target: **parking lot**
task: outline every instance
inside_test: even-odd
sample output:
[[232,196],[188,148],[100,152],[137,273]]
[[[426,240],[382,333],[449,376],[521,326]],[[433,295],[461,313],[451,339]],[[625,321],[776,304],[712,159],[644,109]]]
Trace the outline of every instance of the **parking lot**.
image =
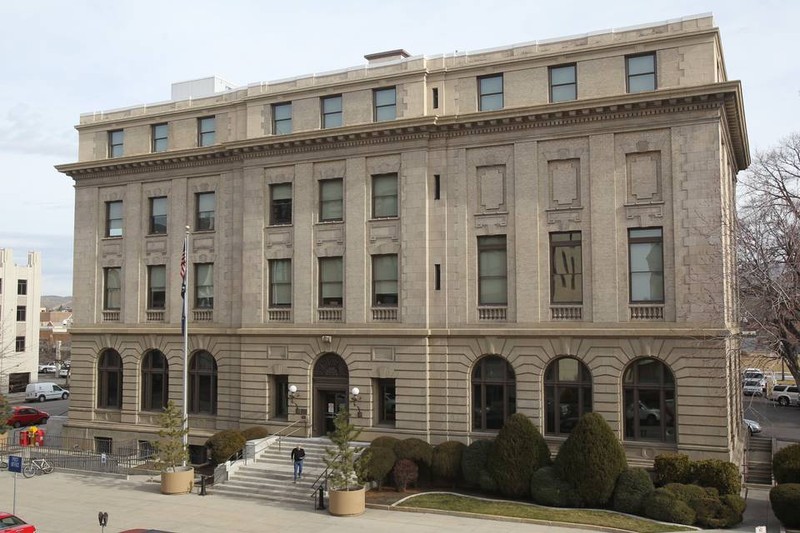
[[800,440],[800,406],[781,406],[761,396],[744,396],[743,398],[743,407],[744,417],[759,422],[763,429],[761,436],[786,440]]

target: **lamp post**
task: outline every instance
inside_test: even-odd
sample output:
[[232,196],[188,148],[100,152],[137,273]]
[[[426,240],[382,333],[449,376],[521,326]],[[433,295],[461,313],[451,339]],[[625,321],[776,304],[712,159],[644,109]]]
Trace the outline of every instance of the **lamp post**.
[[359,405],[357,404],[360,399],[360,389],[357,387],[353,387],[351,391],[351,402],[357,411],[357,418],[362,418],[362,413]]

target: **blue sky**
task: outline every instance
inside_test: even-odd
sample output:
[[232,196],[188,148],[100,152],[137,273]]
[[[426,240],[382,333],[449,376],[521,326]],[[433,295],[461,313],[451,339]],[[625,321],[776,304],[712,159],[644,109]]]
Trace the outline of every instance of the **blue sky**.
[[171,83],[218,74],[238,86],[361,65],[365,54],[399,48],[419,56],[481,49],[649,23],[711,11],[721,32],[729,79],[742,80],[751,150],[766,149],[800,127],[800,63],[793,57],[800,48],[800,1],[780,0],[562,1],[385,0],[378,2],[343,0],[277,2],[265,0],[158,0],[39,0],[35,2],[6,1],[0,4],[1,21],[0,152],[3,173],[0,191],[0,247],[13,248],[17,262],[24,263],[28,249],[42,252],[44,294],[70,295],[72,291],[73,192],[71,179],[56,172],[52,166],[77,160],[77,135],[73,128],[82,113],[168,100]]

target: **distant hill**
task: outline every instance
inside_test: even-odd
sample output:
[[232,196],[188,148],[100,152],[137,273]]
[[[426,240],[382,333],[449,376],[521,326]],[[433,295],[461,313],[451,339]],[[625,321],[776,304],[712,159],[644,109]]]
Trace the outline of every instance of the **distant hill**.
[[42,295],[41,298],[41,306],[49,310],[55,310],[60,307],[63,309],[72,309],[72,296],[64,296],[46,295]]

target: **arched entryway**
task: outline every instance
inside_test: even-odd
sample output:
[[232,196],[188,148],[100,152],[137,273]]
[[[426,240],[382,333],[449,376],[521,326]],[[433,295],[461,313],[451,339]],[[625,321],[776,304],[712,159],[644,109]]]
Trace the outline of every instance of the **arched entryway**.
[[346,363],[338,354],[330,352],[322,355],[314,365],[312,391],[313,389],[313,436],[322,436],[334,430],[333,422],[337,412],[342,409],[346,409],[348,405],[348,392],[349,374]]

